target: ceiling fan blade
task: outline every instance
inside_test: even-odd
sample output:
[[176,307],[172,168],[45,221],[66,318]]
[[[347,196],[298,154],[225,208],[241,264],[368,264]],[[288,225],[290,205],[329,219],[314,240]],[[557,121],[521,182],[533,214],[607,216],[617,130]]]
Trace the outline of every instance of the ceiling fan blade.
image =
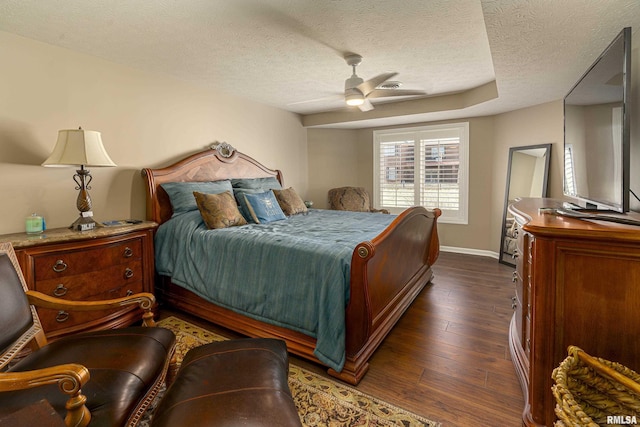
[[395,97],[393,96],[411,96],[426,95],[427,93],[423,91],[415,90],[390,89],[376,89],[370,93],[367,97],[370,98]]
[[397,75],[399,73],[394,72],[388,73],[381,74],[361,83],[357,87],[366,97],[370,93],[375,90],[375,88],[384,82]]
[[362,105],[358,106],[359,109],[364,112],[369,111],[374,109],[374,107],[372,103],[367,99],[365,97],[364,102]]

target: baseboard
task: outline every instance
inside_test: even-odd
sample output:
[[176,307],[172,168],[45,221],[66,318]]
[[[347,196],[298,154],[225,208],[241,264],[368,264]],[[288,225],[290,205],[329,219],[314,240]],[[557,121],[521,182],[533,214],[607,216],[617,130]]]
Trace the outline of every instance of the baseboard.
[[493,258],[497,260],[499,258],[499,254],[496,252],[487,250],[483,250],[466,248],[445,246],[440,246],[440,251],[447,252],[459,253],[464,254],[481,256]]

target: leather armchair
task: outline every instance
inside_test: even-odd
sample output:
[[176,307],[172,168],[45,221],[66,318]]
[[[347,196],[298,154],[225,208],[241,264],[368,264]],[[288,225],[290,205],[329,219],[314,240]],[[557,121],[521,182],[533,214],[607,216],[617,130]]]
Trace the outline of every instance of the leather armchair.
[[[148,292],[111,300],[76,302],[54,298],[27,288],[11,244],[0,244],[0,350],[0,409],[0,418],[44,399],[64,418],[66,426],[136,426],[164,382],[175,350],[175,335],[167,329],[150,327],[154,325],[152,309],[155,303],[155,297]],[[101,310],[121,307],[135,303],[144,311],[142,326],[82,333],[64,337],[48,344],[34,306],[67,310]]]

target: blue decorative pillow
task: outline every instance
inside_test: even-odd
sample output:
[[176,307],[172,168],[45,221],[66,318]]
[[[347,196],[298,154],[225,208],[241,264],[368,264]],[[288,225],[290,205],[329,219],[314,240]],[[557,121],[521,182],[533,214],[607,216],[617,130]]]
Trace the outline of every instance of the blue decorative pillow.
[[[265,191],[271,189],[283,189],[276,177],[264,177],[262,178],[252,178],[232,179],[231,182],[233,189],[257,190]],[[249,193],[251,191],[246,191]]]
[[286,217],[281,209],[273,192],[270,190],[262,193],[252,194],[244,194],[247,208],[252,218],[253,222],[260,224],[280,220],[286,219]]
[[198,209],[198,207],[193,193],[196,192],[208,194],[218,194],[226,192],[233,192],[230,180],[221,180],[219,181],[193,182],[169,182],[160,185],[168,193],[173,210],[173,218],[177,215]]
[[248,222],[254,222],[246,203],[245,194],[255,194],[264,192],[271,189],[282,189],[282,188],[278,180],[274,177],[266,177],[262,178],[254,178],[232,179],[231,182],[233,188],[233,192],[239,207],[240,211]]

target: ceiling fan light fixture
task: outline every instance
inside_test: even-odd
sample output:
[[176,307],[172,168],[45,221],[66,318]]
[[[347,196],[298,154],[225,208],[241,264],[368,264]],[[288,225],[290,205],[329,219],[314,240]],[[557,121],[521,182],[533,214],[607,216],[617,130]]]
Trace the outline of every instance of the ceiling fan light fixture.
[[347,105],[352,106],[360,106],[365,102],[365,98],[364,94],[357,89],[353,88],[347,88],[345,91],[345,100]]
[[355,95],[351,96],[346,96],[346,101],[347,105],[352,106],[358,106],[364,104],[364,98],[362,95],[358,96],[359,95]]
[[347,105],[352,106],[358,106],[363,104],[365,99],[364,95],[359,91],[358,90],[350,89],[345,92],[345,100]]

